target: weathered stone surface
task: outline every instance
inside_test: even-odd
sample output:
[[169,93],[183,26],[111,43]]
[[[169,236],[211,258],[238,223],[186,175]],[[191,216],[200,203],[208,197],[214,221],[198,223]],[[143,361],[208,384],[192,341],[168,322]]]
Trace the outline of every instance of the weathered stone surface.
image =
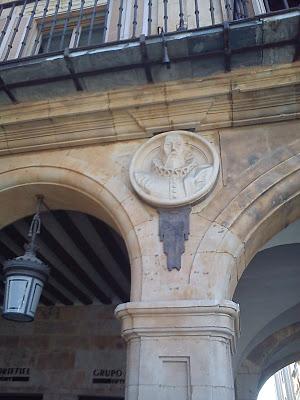
[[271,67],[241,69],[226,75],[222,74],[213,77],[192,79],[182,82],[177,81],[149,86],[139,86],[134,90],[122,89],[103,93],[77,94],[68,98],[14,105],[1,106],[0,111],[1,130],[3,134],[0,143],[1,154],[71,146],[90,145],[125,140],[151,137],[155,133],[178,129],[190,129],[203,131],[233,126],[254,125],[276,121],[293,120],[299,113],[299,62],[294,64]]
[[30,369],[28,382],[18,382],[0,381],[0,391],[18,393],[30,392],[45,393],[45,398],[64,399],[66,394],[73,400],[83,393],[91,395],[105,395],[122,396],[124,391],[124,383],[109,383],[99,384],[93,383],[93,378],[106,374],[110,375],[112,370],[122,370],[122,380],[125,376],[125,349],[121,339],[119,322],[114,318],[112,306],[95,305],[92,306],[54,307],[48,315],[46,307],[40,307],[35,321],[28,325],[32,328],[30,332],[21,324],[0,320],[0,368],[12,368],[19,367]]
[[[128,344],[128,368],[131,372],[127,379],[126,390],[127,396],[133,396],[133,389],[138,390],[143,399],[149,399],[154,395],[167,397],[173,395],[181,399],[187,400],[191,398],[191,393],[196,393],[198,398],[202,398],[207,391],[211,393],[210,400],[224,399],[234,399],[233,374],[228,366],[231,362],[231,352],[234,351],[236,338],[239,332],[238,315],[238,306],[230,301],[219,304],[214,301],[178,301],[176,302],[154,302],[130,303],[118,306],[116,310],[116,315],[122,322],[122,334]],[[214,359],[218,359],[219,369],[215,368]],[[147,359],[147,363],[141,362],[141,358]]]
[[[143,340],[133,338],[128,341],[128,379],[127,392],[130,399],[138,399],[139,383],[145,399],[152,397],[151,386],[165,385],[171,376],[178,377],[177,391],[181,400],[189,393],[185,378],[188,370],[188,357],[195,358],[199,371],[190,380],[197,400],[232,398],[232,379],[227,375],[221,377],[214,361],[220,358],[226,374],[231,372],[228,339],[211,344],[217,322],[206,336],[178,331],[178,323],[186,332],[193,326],[194,316],[201,327],[206,317],[194,310],[177,311],[176,303],[182,301],[211,301],[217,304],[232,297],[238,282],[251,259],[269,238],[300,217],[299,132],[299,61],[291,65],[260,69],[252,68],[225,75],[204,79],[140,87],[134,91],[122,90],[100,94],[83,94],[68,99],[1,107],[0,207],[0,227],[33,213],[36,194],[43,193],[50,208],[77,210],[102,219],[118,231],[125,240],[131,263],[131,302],[142,302],[146,316],[126,315],[126,323],[137,322],[137,336],[141,335]],[[216,147],[220,158],[220,172],[218,180],[207,197],[193,206],[190,216],[190,235],[185,244],[181,270],[170,274],[163,246],[159,239],[159,217],[157,211],[134,194],[129,178],[129,164],[136,151],[151,135],[172,129],[193,130],[197,136],[203,136]],[[40,309],[37,325],[22,325],[22,336],[18,326],[8,322],[0,324],[0,360],[14,363],[21,362],[33,365],[32,382],[36,391],[55,381],[63,392],[62,399],[69,399],[70,384],[75,397],[83,387],[86,394],[96,394],[87,371],[97,367],[98,360],[106,359],[109,370],[114,368],[113,362],[125,351],[120,340],[119,329],[110,314],[100,307],[92,308],[92,312],[75,308],[56,308],[50,312]],[[156,314],[156,302],[167,302],[171,304],[159,320],[171,326],[172,341],[165,338],[165,325],[159,326]],[[149,326],[160,328],[157,336],[149,338]],[[166,367],[160,375],[150,363]],[[62,364],[66,370],[61,374],[52,364]],[[225,387],[214,388],[213,379],[218,379]],[[111,388],[106,388],[102,395],[113,395]],[[15,384],[16,391],[25,389]],[[56,398],[50,391],[47,398]],[[166,389],[165,396],[174,395]],[[35,362],[43,369],[38,371]]]
[[163,244],[164,252],[167,257],[167,267],[170,272],[173,269],[181,270],[181,257],[185,249],[185,241],[188,240],[190,231],[189,222],[190,218],[191,206],[186,206],[172,209],[159,209],[159,234],[160,240]]

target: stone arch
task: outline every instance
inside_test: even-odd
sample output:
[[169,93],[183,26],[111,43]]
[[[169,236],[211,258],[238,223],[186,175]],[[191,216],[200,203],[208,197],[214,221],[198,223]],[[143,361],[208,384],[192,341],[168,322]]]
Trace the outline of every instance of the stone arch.
[[271,335],[255,349],[249,354],[248,358],[262,350],[262,347],[266,353],[263,360],[259,360],[263,368],[258,385],[259,388],[261,388],[268,378],[281,369],[288,365],[292,362],[299,361],[300,352],[299,349],[290,351],[291,350],[287,350],[285,356],[278,361],[274,363],[268,363],[268,361],[271,357],[271,354],[278,352],[283,349],[288,343],[292,343],[300,340],[300,323],[296,322],[295,324],[285,327],[275,332]]
[[197,285],[197,276],[192,274],[199,274],[199,269],[207,267],[207,281],[206,286],[211,289],[207,297],[232,299],[237,284],[243,272],[253,257],[271,237],[300,217],[300,140],[298,139],[289,146],[277,149],[269,158],[260,160],[256,165],[249,168],[241,174],[236,182],[232,182],[216,194],[214,198],[207,207],[200,211],[202,216],[211,222],[199,242],[192,267],[190,279],[191,283]]
[[101,178],[89,175],[69,167],[65,161],[63,166],[55,166],[50,164],[30,165],[24,165],[4,171],[0,175],[0,204],[1,208],[0,223],[1,228],[17,220],[33,213],[35,208],[35,195],[44,193],[48,207],[54,209],[63,208],[86,213],[101,219],[118,231],[125,241],[131,264],[131,301],[139,301],[141,294],[141,276],[142,270],[140,245],[135,229],[135,221],[130,207],[126,207],[126,202],[133,201],[128,190],[122,187],[123,183],[118,181],[118,191],[112,183],[114,176],[104,182]]
[[[237,374],[235,382],[238,400],[246,398],[256,400],[260,390],[264,384],[270,377],[281,369],[294,362],[299,361],[300,357],[299,345],[300,329],[300,325],[298,321],[297,323],[287,326],[273,333],[257,346],[251,352],[240,367],[240,373]],[[280,349],[282,352],[280,358],[275,361],[272,358],[272,354],[280,353]],[[290,343],[299,343],[295,348],[290,348],[286,345]]]
[[233,362],[237,395],[237,400],[250,399],[256,400],[260,388],[271,375],[288,364],[299,359],[300,345],[300,330],[299,313],[300,307],[298,291],[300,277],[298,273],[298,258],[300,246],[299,239],[293,243],[294,232],[298,232],[300,219],[291,228],[292,236],[286,231],[280,233],[262,250],[256,255],[244,272],[237,286],[233,300],[241,305],[241,332]]

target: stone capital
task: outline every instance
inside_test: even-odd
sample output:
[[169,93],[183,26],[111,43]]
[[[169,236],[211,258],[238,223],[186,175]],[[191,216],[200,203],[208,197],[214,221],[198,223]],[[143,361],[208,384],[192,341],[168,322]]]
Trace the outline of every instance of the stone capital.
[[173,302],[134,302],[122,304],[117,307],[115,311],[116,317],[122,322],[122,336],[127,342],[134,338],[151,337],[189,337],[187,336],[208,337],[228,341],[230,342],[231,353],[234,353],[236,346],[236,340],[239,334],[239,305],[233,302],[225,300],[221,302],[214,301],[194,300],[184,300]]

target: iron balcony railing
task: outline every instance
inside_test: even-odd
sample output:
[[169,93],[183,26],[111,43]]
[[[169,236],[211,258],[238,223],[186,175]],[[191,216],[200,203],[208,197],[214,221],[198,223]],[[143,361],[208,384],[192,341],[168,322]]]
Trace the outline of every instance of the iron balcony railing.
[[46,54],[61,51],[67,48],[80,48],[88,46],[97,46],[107,42],[119,41],[140,36],[142,34],[149,36],[157,34],[158,30],[164,33],[175,31],[185,31],[219,23],[251,17],[261,13],[270,12],[300,6],[300,0],[143,0],[20,0],[9,2],[2,1],[0,8],[0,62],[5,62],[10,59],[22,58],[39,54]]

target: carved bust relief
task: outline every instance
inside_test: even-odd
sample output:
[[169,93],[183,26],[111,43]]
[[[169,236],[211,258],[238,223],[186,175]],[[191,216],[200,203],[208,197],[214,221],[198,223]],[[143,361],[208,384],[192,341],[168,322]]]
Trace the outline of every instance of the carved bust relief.
[[130,176],[131,182],[136,192],[146,201],[153,205],[161,207],[172,207],[190,204],[200,199],[208,193],[212,188],[216,180],[219,169],[219,158],[217,153],[213,146],[199,135],[191,133],[187,131],[171,131],[156,136],[152,138],[139,148],[132,160],[130,168]]

